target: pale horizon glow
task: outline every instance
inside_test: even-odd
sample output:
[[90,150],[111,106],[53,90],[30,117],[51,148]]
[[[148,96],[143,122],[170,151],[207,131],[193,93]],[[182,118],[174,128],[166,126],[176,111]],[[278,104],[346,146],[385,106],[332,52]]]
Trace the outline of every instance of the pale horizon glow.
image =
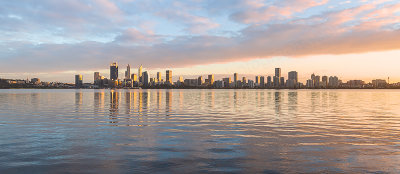
[[119,65],[119,75],[122,79],[127,63],[132,66],[131,72],[137,73],[137,68],[141,63],[153,78],[159,70],[165,80],[165,70],[169,69],[173,71],[173,80],[176,81],[180,75],[189,78],[210,74],[233,77],[235,72],[245,76],[249,79],[253,79],[255,75],[272,76],[275,67],[282,67],[282,73],[286,78],[289,71],[297,71],[301,82],[305,82],[312,73],[320,75],[337,76],[344,81],[358,79],[369,82],[373,79],[386,79],[390,76],[390,82],[400,82],[400,69],[397,65],[400,53],[400,2],[393,0],[360,0],[341,2],[330,0],[231,0],[210,1],[196,0],[179,2],[175,1],[127,0],[110,0],[94,1],[90,0],[50,1],[41,0],[36,2],[24,1],[8,1],[0,2],[0,39],[0,78],[10,78],[23,79],[37,77],[45,81],[73,82],[75,74],[82,74],[85,82],[93,82],[93,72],[98,71],[105,77],[109,76],[109,63],[117,61]]

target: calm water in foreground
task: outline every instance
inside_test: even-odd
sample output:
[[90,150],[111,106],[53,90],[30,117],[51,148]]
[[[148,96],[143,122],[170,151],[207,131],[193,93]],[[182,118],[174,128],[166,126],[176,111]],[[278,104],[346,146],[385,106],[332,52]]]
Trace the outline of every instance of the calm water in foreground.
[[263,173],[318,173],[322,172],[337,173],[400,173],[400,90],[114,90],[37,90],[0,90],[0,173],[142,173],[183,173],[204,172]]

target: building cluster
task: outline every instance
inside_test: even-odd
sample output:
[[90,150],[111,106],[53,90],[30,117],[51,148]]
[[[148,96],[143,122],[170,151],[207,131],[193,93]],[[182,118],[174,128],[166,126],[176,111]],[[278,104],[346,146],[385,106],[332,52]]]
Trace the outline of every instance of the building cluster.
[[20,79],[0,79],[0,88],[74,88],[77,87],[73,84],[64,83],[58,82],[44,82],[42,81],[38,78],[31,78],[30,80],[28,79],[24,80]]
[[[112,63],[110,66],[110,75],[109,79],[105,77],[100,75],[100,72],[94,72],[94,81],[93,88],[127,88],[148,87],[160,85],[164,85],[173,86],[174,84],[172,81],[172,71],[167,69],[165,81],[162,77],[161,71],[157,73],[157,77],[150,77],[148,72],[143,70],[142,64],[138,69],[138,73],[131,73],[131,68],[129,64],[128,64],[125,72],[125,76],[121,79],[119,77],[119,71],[118,73],[119,68],[117,63]],[[75,75],[75,83],[77,88],[81,88],[83,83],[82,75]],[[183,78],[180,78],[182,83],[183,83]]]
[[127,66],[123,78],[119,78],[119,68],[117,62],[110,64],[110,73],[109,78],[104,77],[98,72],[94,72],[94,83],[84,83],[84,76],[79,74],[75,75],[75,83],[73,84],[54,82],[42,82],[39,78],[35,78],[23,80],[15,79],[0,79],[0,88],[244,88],[289,89],[323,89],[364,88],[370,89],[379,88],[400,88],[400,83],[395,83],[389,84],[389,77],[387,80],[381,79],[376,79],[369,83],[366,83],[361,80],[350,80],[344,83],[336,76],[323,76],[312,74],[309,80],[307,80],[305,85],[298,80],[298,71],[292,71],[288,72],[286,81],[284,76],[282,76],[281,68],[275,68],[275,72],[273,76],[256,75],[253,81],[244,76],[240,78],[237,72],[233,74],[233,79],[230,77],[226,77],[216,80],[213,74],[208,75],[204,79],[202,75],[191,79],[184,79],[181,75],[174,83],[172,80],[172,70],[165,70],[165,79],[163,79],[163,72],[157,72],[155,77],[150,77],[148,71],[143,71],[142,65],[139,66],[137,73],[131,73],[131,68],[129,64]]
[[[256,88],[279,89],[300,89],[304,88],[311,89],[325,89],[348,88],[387,88],[389,86],[386,80],[377,79],[367,84],[361,80],[351,80],[345,83],[344,83],[336,76],[323,76],[312,74],[310,79],[307,80],[305,85],[298,80],[298,71],[292,71],[288,72],[286,81],[284,76],[282,76],[281,68],[275,68],[275,74],[272,76],[255,76],[254,80],[247,79],[246,77],[239,77],[237,72],[233,74],[233,79],[230,77],[226,77],[219,80],[215,79],[213,74],[208,75],[205,79],[201,76],[191,79],[184,79],[181,75],[176,82],[172,81],[172,70],[166,70],[165,75],[165,81],[162,77],[162,73],[158,71],[155,77],[150,77],[148,72],[143,70],[142,64],[138,69],[138,73],[131,73],[131,68],[129,63],[126,68],[125,75],[121,80],[118,76],[118,64],[113,62],[110,66],[110,76],[108,80],[98,72],[94,72],[94,83],[92,88],[171,88]],[[75,83],[77,88],[85,87],[83,81],[82,75],[75,75]],[[390,87],[395,87],[394,84]]]

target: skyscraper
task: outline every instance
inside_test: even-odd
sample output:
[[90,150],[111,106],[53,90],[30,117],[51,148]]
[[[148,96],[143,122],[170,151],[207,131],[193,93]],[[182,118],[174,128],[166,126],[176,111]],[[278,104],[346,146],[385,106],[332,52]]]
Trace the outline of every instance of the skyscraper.
[[288,74],[288,80],[293,80],[296,84],[298,81],[298,72],[294,71],[290,71]]
[[256,86],[260,86],[260,76],[255,76],[255,84]]
[[148,86],[149,84],[149,78],[147,70],[146,72],[145,70],[142,74],[142,80],[143,86]]
[[238,78],[238,74],[236,73],[234,73],[234,81],[235,85],[236,85]]
[[142,77],[141,79],[142,75],[142,65],[140,65],[140,67],[138,69],[138,77],[139,83],[142,83]]
[[328,77],[326,76],[322,76],[322,82],[321,86],[325,88],[328,87]]
[[201,86],[204,82],[203,83],[203,78],[204,77],[200,76],[198,78],[198,85]]
[[298,82],[298,73],[295,71],[290,71],[288,74],[287,87],[292,88],[297,88],[298,84],[297,86]]
[[208,75],[208,77],[209,85],[213,85],[214,81],[214,75]]
[[138,80],[138,76],[136,74],[132,74],[131,77],[131,78],[133,82],[137,82]]
[[315,82],[314,86],[318,88],[320,87],[320,76],[318,75],[319,76],[315,76]]
[[267,78],[267,87],[271,87],[272,85],[272,78],[273,77],[269,76]]
[[95,81],[100,80],[100,73],[98,72],[94,72],[94,82],[97,82]]
[[232,82],[230,77],[226,77],[228,78],[223,78],[223,80],[222,80],[224,83],[224,87],[229,87],[229,86]]
[[285,85],[284,77],[280,77],[279,82],[280,80],[280,86],[282,87],[286,86]]
[[157,81],[159,82],[163,81],[160,79],[162,79],[162,75],[161,72],[157,72]]
[[260,76],[260,87],[265,87],[265,77],[264,76]]
[[172,81],[172,71],[170,70],[166,70],[166,83],[173,84]]
[[131,79],[130,69],[130,65],[128,63],[127,68],[127,70],[125,72],[125,79]]
[[118,66],[116,62],[115,62],[111,64],[110,67],[110,79],[113,80],[117,80],[118,78]]
[[280,85],[280,81],[279,83],[280,78],[276,76],[274,76],[273,79],[273,83],[274,87],[279,87]]
[[[245,84],[247,83],[247,81],[246,77],[242,77],[242,83]],[[236,83],[235,85],[237,85]]]
[[75,87],[77,88],[81,88],[83,85],[83,76],[81,75],[75,75]]
[[276,77],[280,78],[281,76],[281,68],[275,68],[275,77]]
[[273,82],[275,87],[278,87],[282,84],[280,83],[281,77],[281,68],[275,68],[275,75],[273,79]]

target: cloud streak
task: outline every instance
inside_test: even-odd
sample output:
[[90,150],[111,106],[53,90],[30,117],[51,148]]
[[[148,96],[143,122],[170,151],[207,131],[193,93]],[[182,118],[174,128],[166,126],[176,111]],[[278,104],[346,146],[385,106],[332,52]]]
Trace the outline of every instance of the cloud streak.
[[[191,8],[187,4],[175,4],[169,5],[170,9],[165,9],[152,3],[141,1],[128,2],[120,1],[116,2],[104,0],[100,1],[68,1],[63,9],[55,1],[43,1],[38,5],[28,3],[21,9],[11,2],[4,2],[6,7],[1,6],[0,21],[6,24],[1,26],[1,38],[16,38],[2,40],[0,50],[0,68],[2,72],[50,72],[74,70],[83,70],[103,68],[111,62],[116,60],[123,63],[142,64],[150,68],[186,67],[194,65],[238,61],[279,56],[299,57],[313,55],[360,53],[400,49],[399,3],[395,2],[367,3],[356,4],[348,8],[329,10],[322,9],[309,12],[311,8],[318,8],[322,6],[330,5],[328,0],[287,0],[269,4],[263,1],[240,1],[227,7],[219,13],[211,8],[204,9],[211,6],[218,7],[230,4],[222,0],[218,2],[205,2],[193,1],[197,8]],[[45,34],[48,29],[51,36],[74,40],[74,42],[59,42],[43,41],[49,39],[21,38],[17,35],[31,32],[33,36],[40,36]],[[154,10],[133,12],[128,9],[140,9],[140,4],[147,7],[154,6]],[[152,29],[139,27],[148,19],[153,21]],[[49,8],[46,12],[39,10],[44,7]],[[137,16],[148,16],[144,19],[138,19]],[[177,10],[185,7],[190,8],[185,10]],[[33,29],[25,28],[32,24]],[[6,10],[7,6],[15,8]],[[13,32],[12,27],[18,28]],[[39,30],[47,29],[44,33]],[[103,39],[90,39],[97,37]]]

